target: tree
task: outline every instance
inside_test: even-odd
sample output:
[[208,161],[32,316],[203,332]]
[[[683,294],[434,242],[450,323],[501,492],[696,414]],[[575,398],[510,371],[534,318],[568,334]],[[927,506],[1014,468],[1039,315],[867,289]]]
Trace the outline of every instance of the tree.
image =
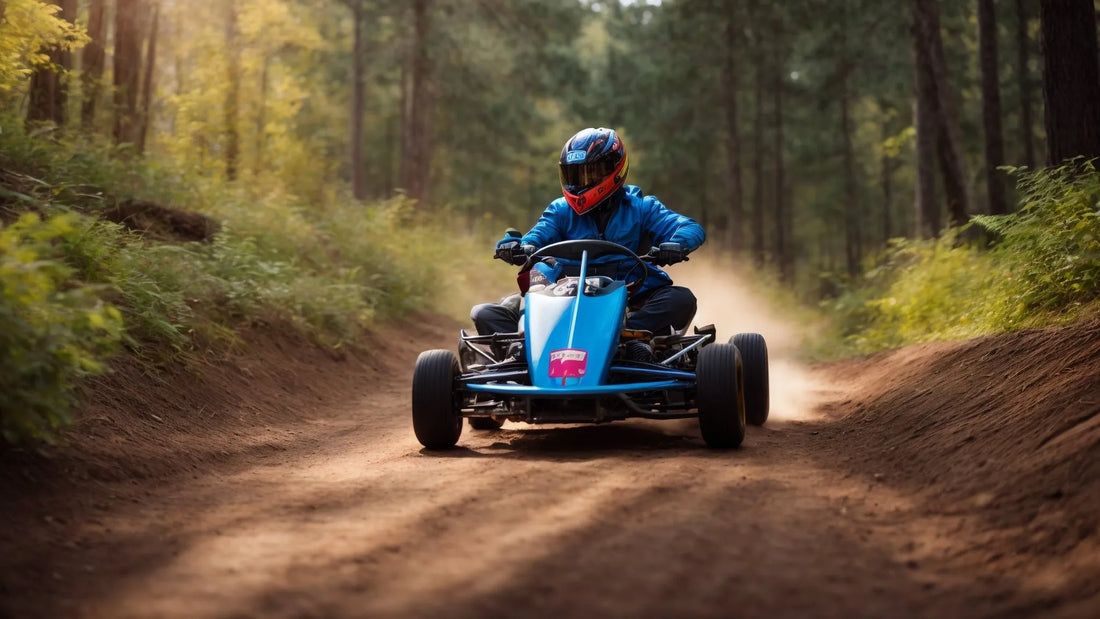
[[106,37],[105,0],[90,0],[88,7],[88,26],[87,31],[90,38],[82,53],[82,71],[81,75],[83,99],[81,106],[81,125],[86,130],[91,128],[94,122],[96,110],[102,87],[102,76],[105,64],[105,45]]
[[142,35],[140,18],[143,13],[144,5],[143,0],[117,0],[115,17],[114,74],[114,110],[115,118],[113,135],[116,143],[136,143],[138,126],[137,109],[140,76]]
[[227,178],[232,181],[237,178],[240,152],[240,130],[238,126],[241,94],[241,46],[239,41],[238,20],[236,0],[229,0],[225,5],[226,14],[225,31],[225,45],[227,58],[226,73],[227,87],[224,106],[226,143],[225,156],[225,169]]
[[1091,158],[1100,156],[1100,73],[1094,5],[1092,0],[1039,0],[1044,65],[1043,86],[1048,153],[1047,165],[1058,165],[1068,159],[1079,156]]
[[151,110],[154,87],[154,82],[158,34],[158,23],[160,11],[160,5],[158,0],[151,0],[153,4],[153,13],[150,24],[145,55],[144,74],[142,81],[141,111],[140,116],[139,131],[137,141],[137,151],[142,154],[145,150],[146,140],[151,119]]
[[417,200],[425,200],[429,193],[433,105],[431,65],[429,54],[430,16],[429,12],[430,0],[413,0],[411,8],[413,35],[409,58],[408,80],[405,92],[402,171],[402,183],[408,195]]
[[[66,110],[68,99],[68,89],[64,74],[72,69],[71,52],[68,47],[53,44],[46,51],[46,61],[36,68],[32,75],[29,90],[29,100],[26,118],[28,122],[46,121],[62,127],[66,122]],[[59,7],[59,17],[70,23],[74,22],[76,11],[76,0],[52,0],[52,4]]]
[[911,0],[915,41],[918,48],[918,61],[928,73],[929,84],[934,96],[930,102],[934,105],[933,116],[937,137],[937,151],[940,161],[949,216],[953,225],[961,225],[967,222],[969,206],[969,198],[958,111],[953,89],[948,78],[941,33],[937,0]]
[[723,80],[726,126],[727,169],[729,178],[728,195],[727,243],[733,252],[739,253],[743,250],[745,225],[743,221],[741,143],[738,99],[740,95],[737,50],[740,44],[737,29],[737,0],[727,0],[724,39],[725,44]]
[[1016,18],[1017,59],[1016,70],[1020,109],[1020,132],[1024,158],[1023,164],[1029,168],[1035,168],[1032,102],[1032,81],[1030,77],[1031,38],[1029,34],[1027,5],[1026,0],[1015,0]]
[[349,162],[354,198],[361,200],[366,197],[366,181],[362,155],[363,139],[363,119],[365,104],[365,65],[364,8],[361,2],[354,0],[351,4],[353,31],[353,46],[350,76],[352,96],[350,110],[350,137]]
[[985,171],[989,214],[1007,214],[1004,180],[1001,173],[997,168],[1004,164],[1004,149],[1003,144],[997,46],[996,14],[993,0],[978,0],[979,49],[981,76],[982,106],[985,152]]

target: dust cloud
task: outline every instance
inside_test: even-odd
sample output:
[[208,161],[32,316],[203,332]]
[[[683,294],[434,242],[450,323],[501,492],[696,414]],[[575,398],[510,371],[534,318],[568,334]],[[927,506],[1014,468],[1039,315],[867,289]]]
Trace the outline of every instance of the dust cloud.
[[830,390],[830,386],[814,378],[810,371],[796,359],[797,351],[808,331],[809,326],[797,324],[791,313],[762,298],[746,280],[749,276],[745,270],[719,264],[717,260],[699,259],[693,256],[691,261],[666,268],[676,284],[690,288],[698,299],[698,308],[694,325],[713,323],[717,328],[718,341],[724,342],[736,333],[753,332],[763,335],[768,345],[771,406],[770,420],[806,420],[814,418],[814,407]]

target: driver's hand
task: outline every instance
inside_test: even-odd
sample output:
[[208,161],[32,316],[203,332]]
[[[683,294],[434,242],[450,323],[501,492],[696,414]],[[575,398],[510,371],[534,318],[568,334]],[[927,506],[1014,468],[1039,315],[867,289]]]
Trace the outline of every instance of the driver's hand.
[[505,239],[498,243],[493,257],[515,265],[523,265],[527,259],[536,249],[534,245],[528,244],[521,245],[518,240],[510,240]]
[[655,258],[655,263],[659,266],[663,266],[678,263],[686,259],[687,253],[678,242],[661,243],[660,246],[652,248],[650,252]]
[[511,240],[507,238],[498,242],[495,249],[494,258],[508,262],[512,262],[512,258],[514,251],[518,248],[520,244],[518,240]]

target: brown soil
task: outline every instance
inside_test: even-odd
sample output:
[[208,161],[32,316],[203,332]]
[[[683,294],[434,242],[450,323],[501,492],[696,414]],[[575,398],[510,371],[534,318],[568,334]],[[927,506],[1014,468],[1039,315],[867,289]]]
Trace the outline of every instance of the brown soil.
[[705,449],[694,422],[627,422],[595,427],[534,427],[511,423],[499,433],[465,430],[458,449],[436,454],[421,450],[410,429],[409,376],[419,350],[453,347],[457,324],[423,316],[377,337],[368,354],[332,355],[283,335],[255,332],[238,352],[207,360],[198,370],[155,374],[127,365],[95,387],[67,446],[1,454],[0,617],[441,616],[1100,617],[1100,322],[952,343],[925,345],[806,370],[786,358],[779,334],[772,349],[773,416],[763,428],[751,428],[741,450]]

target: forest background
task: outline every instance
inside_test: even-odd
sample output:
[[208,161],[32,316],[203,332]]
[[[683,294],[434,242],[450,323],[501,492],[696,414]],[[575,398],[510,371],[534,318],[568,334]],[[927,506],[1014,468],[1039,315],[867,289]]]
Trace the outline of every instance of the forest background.
[[264,324],[303,330],[325,347],[353,346],[380,320],[423,309],[461,314],[472,297],[506,291],[509,270],[486,268],[492,242],[506,226],[527,227],[560,191],[555,168],[562,142],[583,126],[619,129],[631,154],[631,181],[708,228],[708,249],[801,312],[828,315],[831,326],[811,348],[831,356],[1072,319],[1095,312],[1100,283],[1100,180],[1090,160],[1100,154],[1100,81],[1097,45],[1098,8],[1094,0],[845,1],[681,0],[622,2],[547,0],[0,0],[0,368],[0,426],[6,439],[49,438],[67,422],[78,384],[121,347],[150,364],[184,362],[197,351],[230,344],[247,325]]

